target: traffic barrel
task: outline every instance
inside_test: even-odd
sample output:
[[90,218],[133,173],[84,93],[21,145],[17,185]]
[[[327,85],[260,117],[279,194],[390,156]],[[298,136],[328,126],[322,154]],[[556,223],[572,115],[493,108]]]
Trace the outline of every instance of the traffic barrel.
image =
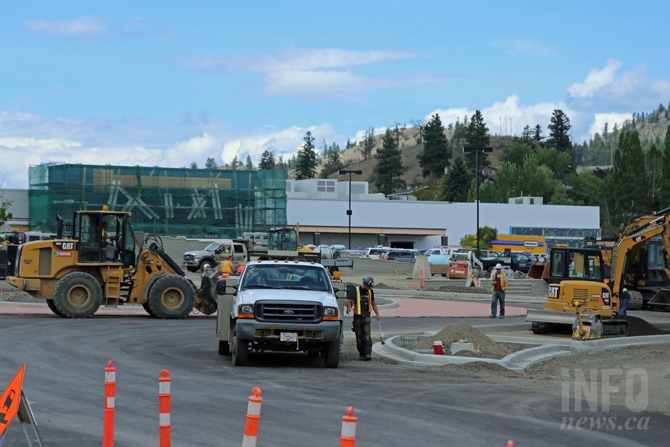
[[354,409],[350,406],[348,409],[348,414],[342,417],[342,426],[340,442],[340,447],[355,447],[355,442],[356,430],[357,418],[353,416]]
[[249,400],[243,439],[242,447],[255,447],[257,439],[260,418],[261,402],[262,404],[261,391],[259,388],[255,387],[252,390],[253,395],[249,397]]
[[511,440],[509,440],[508,443],[508,447],[514,447],[514,442]]
[[105,405],[103,429],[103,434],[102,447],[114,447],[114,413],[115,403],[116,369],[110,360],[107,367],[105,370]]
[[159,431],[160,447],[170,447],[171,443],[170,408],[170,386],[171,380],[169,371],[163,369],[159,374]]

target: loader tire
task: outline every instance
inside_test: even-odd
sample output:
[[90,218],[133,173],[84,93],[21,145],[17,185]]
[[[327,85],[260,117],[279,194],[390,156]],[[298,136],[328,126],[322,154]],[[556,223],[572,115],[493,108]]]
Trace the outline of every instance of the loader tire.
[[193,288],[185,278],[181,276],[172,274],[160,278],[151,288],[149,293],[148,304],[150,312],[157,317],[163,319],[181,319],[186,317],[192,311],[195,300],[195,293]]
[[83,272],[72,272],[62,277],[57,283],[54,290],[54,294],[53,303],[56,309],[62,316],[70,318],[86,318],[92,316],[97,311],[101,304],[103,295],[101,287],[97,280],[90,274]]
[[146,303],[142,303],[142,306],[147,313],[151,316],[153,317],[157,317],[153,312],[148,304],[148,302],[144,302]]
[[53,299],[47,299],[46,301],[49,308],[53,313],[61,317],[65,317],[56,307]]

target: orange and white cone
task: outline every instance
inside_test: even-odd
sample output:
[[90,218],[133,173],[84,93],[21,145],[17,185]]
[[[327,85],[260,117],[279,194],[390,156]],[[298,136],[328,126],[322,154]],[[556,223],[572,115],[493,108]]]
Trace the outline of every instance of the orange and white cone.
[[252,389],[253,395],[249,397],[248,410],[247,409],[246,421],[243,440],[242,447],[255,447],[256,445],[259,425],[262,399],[260,396],[262,391],[256,387]]
[[355,445],[356,430],[357,418],[353,416],[354,409],[350,406],[348,409],[348,414],[342,417],[342,425],[340,443],[340,447],[354,447]]

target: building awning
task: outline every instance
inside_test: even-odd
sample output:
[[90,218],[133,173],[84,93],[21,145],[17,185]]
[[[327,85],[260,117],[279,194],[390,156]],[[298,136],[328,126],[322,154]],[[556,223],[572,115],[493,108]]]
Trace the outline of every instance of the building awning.
[[[445,229],[435,228],[398,228],[376,227],[355,227],[351,226],[351,234],[368,234],[405,235],[428,236],[444,236],[446,233]],[[287,227],[296,229],[298,231],[308,233],[333,233],[337,234],[348,233],[348,227],[332,226],[286,225]]]

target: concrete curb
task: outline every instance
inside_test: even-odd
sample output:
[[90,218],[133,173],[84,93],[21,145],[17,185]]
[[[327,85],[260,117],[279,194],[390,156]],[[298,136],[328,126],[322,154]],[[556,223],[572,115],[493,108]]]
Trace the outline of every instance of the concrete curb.
[[[457,365],[476,362],[496,364],[517,372],[527,372],[535,366],[543,362],[559,357],[571,355],[571,351],[563,351],[557,346],[541,346],[525,349],[511,354],[501,359],[478,358],[454,356],[439,356],[428,354],[423,354],[400,347],[399,343],[404,345],[404,336],[393,336],[383,346],[380,342],[373,344],[373,357],[380,358],[396,363],[408,363],[428,366]],[[427,332],[418,337],[428,337],[436,334]]]
[[[380,297],[413,298],[431,299],[438,300],[475,301],[480,301],[491,302],[491,294],[466,293],[446,292],[435,291],[417,290],[385,289],[379,289],[374,292]],[[513,295],[506,294],[506,303],[542,304],[546,300],[546,296],[535,296]]]

